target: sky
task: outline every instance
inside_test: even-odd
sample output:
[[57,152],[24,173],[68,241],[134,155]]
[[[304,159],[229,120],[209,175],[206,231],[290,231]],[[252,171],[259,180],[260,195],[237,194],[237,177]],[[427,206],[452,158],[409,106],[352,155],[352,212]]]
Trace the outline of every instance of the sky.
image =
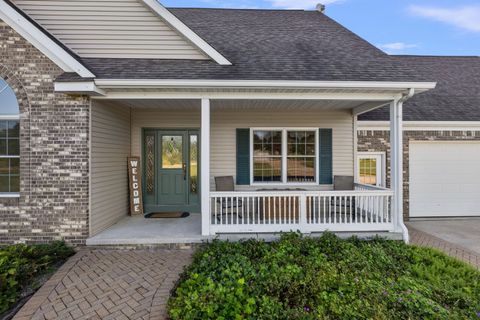
[[168,7],[250,8],[255,9],[297,9],[314,10],[317,3],[321,2],[326,5],[326,14],[368,41],[390,54],[447,55],[455,55],[480,56],[480,0],[222,0],[159,0],[162,4]]

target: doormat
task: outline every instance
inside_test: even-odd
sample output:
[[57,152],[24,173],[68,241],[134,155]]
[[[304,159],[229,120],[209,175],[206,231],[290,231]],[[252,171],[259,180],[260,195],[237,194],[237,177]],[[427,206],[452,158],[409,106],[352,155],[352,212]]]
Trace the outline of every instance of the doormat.
[[147,218],[185,218],[190,216],[190,213],[188,212],[161,212],[155,213],[149,213],[144,216]]

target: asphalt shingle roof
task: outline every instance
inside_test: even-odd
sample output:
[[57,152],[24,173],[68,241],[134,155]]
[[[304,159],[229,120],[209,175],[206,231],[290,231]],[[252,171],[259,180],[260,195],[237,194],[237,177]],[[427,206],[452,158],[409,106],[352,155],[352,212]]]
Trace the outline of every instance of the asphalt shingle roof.
[[[386,54],[325,15],[316,11],[286,10],[194,9],[168,9],[201,37],[233,63],[233,66],[222,66],[212,61],[201,61],[138,59],[84,58],[83,63],[100,78],[161,79],[229,79],[252,80],[303,80],[326,81],[410,81],[421,80],[415,72],[404,65],[402,61],[392,59]],[[72,75],[65,75],[57,80],[72,80]]]
[[[86,58],[80,59],[98,78],[119,79],[202,79],[277,80],[348,81],[429,81],[438,83],[436,89],[415,96],[405,103],[404,119],[408,121],[480,121],[480,57],[400,56],[390,56],[323,14],[315,11],[287,10],[192,9],[171,8],[169,10],[201,37],[233,63],[233,66],[222,66],[212,61],[136,59]],[[389,114],[387,107],[360,116],[360,120],[389,120]],[[86,80],[73,73],[67,73],[59,77],[56,81]]]
[[[452,57],[430,56],[392,56],[393,59],[403,62],[416,69],[419,74],[430,77],[438,84],[435,89],[417,95],[404,103],[404,120],[409,121],[480,121],[480,57]],[[389,120],[389,111],[387,107],[370,112],[359,117],[359,120]]]

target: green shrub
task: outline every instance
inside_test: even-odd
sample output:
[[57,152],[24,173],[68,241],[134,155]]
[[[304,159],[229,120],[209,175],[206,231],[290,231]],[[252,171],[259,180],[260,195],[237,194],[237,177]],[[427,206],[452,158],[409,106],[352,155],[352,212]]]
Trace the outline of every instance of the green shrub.
[[24,245],[0,246],[0,313],[4,312],[14,305],[19,298],[21,293],[26,287],[35,286],[34,282],[35,278],[50,271],[55,264],[65,260],[74,253],[73,249],[67,246],[62,242],[55,242],[51,244],[39,245]]
[[480,273],[471,267],[434,250],[405,245],[399,242],[378,239],[363,241],[356,239],[342,240],[328,233],[319,238],[305,238],[297,234],[284,234],[280,241],[272,243],[250,240],[239,243],[215,241],[199,251],[195,256],[192,265],[186,269],[168,304],[170,318],[175,319],[480,319]]

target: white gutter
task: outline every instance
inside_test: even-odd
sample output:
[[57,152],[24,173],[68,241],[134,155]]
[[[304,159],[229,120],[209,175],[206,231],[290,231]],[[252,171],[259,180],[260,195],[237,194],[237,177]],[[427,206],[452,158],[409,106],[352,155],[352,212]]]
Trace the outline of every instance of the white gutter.
[[306,89],[311,88],[321,89],[322,88],[329,89],[336,88],[359,89],[396,90],[405,90],[409,88],[415,88],[417,92],[421,92],[435,88],[436,82],[383,82],[361,81],[294,81],[272,80],[189,80],[167,79],[162,80],[144,79],[95,79],[95,84],[103,88],[129,88],[136,87],[187,88],[198,87],[207,88],[211,87],[218,88],[302,88]]
[[[408,131],[480,131],[480,121],[403,121],[404,129]],[[368,130],[371,131],[390,131],[389,121],[383,121],[365,120],[363,121],[358,121],[358,125],[357,130],[360,131]]]

